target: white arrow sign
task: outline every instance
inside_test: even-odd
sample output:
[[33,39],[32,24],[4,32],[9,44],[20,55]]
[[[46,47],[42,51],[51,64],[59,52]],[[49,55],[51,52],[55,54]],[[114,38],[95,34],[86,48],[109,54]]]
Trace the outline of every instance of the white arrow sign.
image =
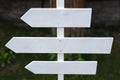
[[43,8],[45,9],[37,8],[32,8],[22,16],[21,19],[32,27],[90,27],[91,21],[91,14],[92,10],[91,8],[87,8],[77,9],[79,8],[73,9],[57,9]]
[[7,47],[17,53],[83,53],[90,54],[88,53],[95,54],[93,53],[97,54],[101,53],[99,54],[109,53],[111,52],[112,42],[113,42],[113,38],[50,38],[46,37],[48,38],[38,37],[13,37],[6,45]]
[[66,61],[62,62],[52,61],[33,61],[25,67],[27,69],[35,74],[84,74],[82,75],[87,74],[94,74],[92,75],[96,74],[97,62],[98,61]]

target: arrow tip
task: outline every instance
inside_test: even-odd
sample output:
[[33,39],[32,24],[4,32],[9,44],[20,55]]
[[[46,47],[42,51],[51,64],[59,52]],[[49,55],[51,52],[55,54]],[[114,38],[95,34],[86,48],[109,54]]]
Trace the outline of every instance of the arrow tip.
[[30,14],[33,9],[34,8],[30,8],[24,15],[20,17],[21,20],[30,26],[31,26],[29,22],[31,15]]
[[[34,67],[34,63],[37,61],[33,61],[31,62],[27,65],[25,66],[25,70],[26,69],[34,74],[38,74],[37,73],[38,70]],[[33,73],[33,71],[34,71],[34,72]]]
[[6,47],[16,53],[18,53],[12,49],[14,45],[13,42],[15,38],[15,37],[11,38],[5,45],[5,47]]

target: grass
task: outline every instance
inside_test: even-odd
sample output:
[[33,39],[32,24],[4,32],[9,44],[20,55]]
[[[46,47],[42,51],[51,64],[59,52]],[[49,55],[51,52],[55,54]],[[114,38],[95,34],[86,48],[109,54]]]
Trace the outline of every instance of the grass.
[[[95,75],[65,75],[65,80],[120,80],[120,53],[119,55],[120,49],[120,42],[116,39],[119,37],[115,37],[114,45],[113,46],[112,53],[109,55],[82,55],[82,57],[86,60],[96,60],[100,63],[98,65],[97,74]],[[15,54],[16,58],[15,62],[11,64],[10,64],[3,68],[0,68],[0,80],[57,80],[57,75],[36,75],[30,72],[24,68],[27,64],[34,60],[38,60],[43,61],[43,60],[47,61],[52,60],[56,60],[56,54]],[[3,51],[6,49],[4,46],[8,41],[10,39],[14,36],[20,36],[18,37],[25,36],[45,36],[49,34],[50,34],[50,29],[32,29],[26,26],[27,27],[19,27],[14,24],[10,22],[4,22],[0,23],[0,50]],[[66,54],[65,56],[65,60],[82,60],[84,59],[79,59],[77,54],[75,55],[70,55]],[[113,33],[107,32],[106,31],[107,29],[103,32],[105,32],[107,33],[106,36],[113,36]],[[72,57],[74,56],[74,58]]]

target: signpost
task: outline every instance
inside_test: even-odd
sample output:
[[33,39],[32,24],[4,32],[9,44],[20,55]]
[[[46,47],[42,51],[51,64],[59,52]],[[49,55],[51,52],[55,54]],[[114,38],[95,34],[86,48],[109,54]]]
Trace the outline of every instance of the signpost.
[[21,17],[21,19],[32,27],[57,27],[57,36],[56,38],[46,37],[48,38],[40,37],[13,37],[5,46],[12,50],[16,53],[57,53],[57,61],[33,61],[25,67],[27,69],[32,72],[36,74],[58,74],[58,80],[64,80],[64,74],[90,74],[95,75],[96,73],[97,65],[97,61],[64,61],[64,53],[69,53],[69,54],[73,53],[90,54],[109,54],[111,51],[113,40],[113,38],[111,37],[106,37],[108,38],[103,37],[99,38],[98,37],[90,38],[92,37],[82,38],[74,38],[76,37],[68,38],[70,37],[64,38],[64,27],[75,27],[73,26],[80,27],[86,27],[86,28],[90,27],[91,21],[91,16],[92,10],[91,8],[73,9],[64,9],[64,0],[57,0],[57,8],[51,9],[46,8],[44,9],[36,8],[32,8],[26,13]]

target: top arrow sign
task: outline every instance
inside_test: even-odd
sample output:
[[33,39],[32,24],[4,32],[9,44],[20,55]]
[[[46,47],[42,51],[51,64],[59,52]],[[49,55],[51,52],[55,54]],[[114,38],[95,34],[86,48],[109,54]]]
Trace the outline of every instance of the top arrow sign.
[[29,11],[25,13],[21,18],[22,20],[32,27],[90,27],[91,19],[91,15],[92,9],[90,8],[72,9],[68,8],[70,9],[53,9],[47,8],[43,9],[39,8],[30,8],[32,9],[28,10]]

